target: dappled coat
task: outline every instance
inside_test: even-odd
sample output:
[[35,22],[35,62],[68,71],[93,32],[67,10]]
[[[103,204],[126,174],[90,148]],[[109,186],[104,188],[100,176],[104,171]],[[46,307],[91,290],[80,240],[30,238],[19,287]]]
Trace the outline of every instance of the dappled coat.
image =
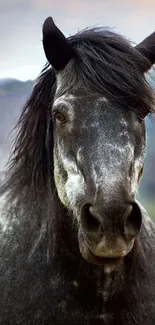
[[155,321],[155,225],[142,206],[135,199],[136,191],[142,175],[145,155],[145,117],[154,111],[154,96],[144,77],[144,73],[148,71],[155,62],[155,33],[134,48],[121,36],[103,29],[87,29],[67,39],[54,24],[52,18],[48,18],[43,25],[43,42],[45,53],[49,63],[41,73],[23,110],[18,123],[18,132],[6,177],[1,187],[0,208],[0,325],[7,325],[114,325],[154,325]]

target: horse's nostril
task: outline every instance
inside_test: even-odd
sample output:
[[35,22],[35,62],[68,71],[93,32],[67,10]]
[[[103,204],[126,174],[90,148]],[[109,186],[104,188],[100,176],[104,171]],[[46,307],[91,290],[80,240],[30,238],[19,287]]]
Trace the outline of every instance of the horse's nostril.
[[95,231],[99,228],[100,224],[100,223],[97,218],[97,217],[92,214],[91,211],[91,205],[87,204],[86,204],[82,207],[81,214],[81,223],[82,227],[85,232],[91,232]]
[[142,217],[140,209],[137,203],[135,202],[129,207],[131,207],[129,213],[125,219],[124,229],[125,231],[125,235],[127,238],[131,240],[132,239],[139,233],[141,227]]
[[[89,235],[98,236],[102,233],[105,226],[104,223],[107,217],[105,215],[103,219],[103,214],[102,212],[102,217],[93,206],[89,204],[84,204],[81,210],[81,214],[80,219],[82,228],[85,233]],[[125,214],[124,215],[122,221],[120,220],[121,230],[123,225],[124,234],[127,240],[131,240],[139,233],[141,226],[142,217],[140,208],[136,202],[132,202],[128,207]],[[116,227],[115,232],[117,229]]]

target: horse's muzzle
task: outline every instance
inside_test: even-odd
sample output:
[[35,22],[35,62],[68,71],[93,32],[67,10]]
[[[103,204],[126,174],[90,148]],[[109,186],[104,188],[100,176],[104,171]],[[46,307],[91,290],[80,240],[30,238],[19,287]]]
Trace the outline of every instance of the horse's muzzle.
[[92,206],[87,204],[82,207],[81,212],[79,235],[79,245],[81,253],[86,260],[92,263],[99,264],[119,262],[132,250],[134,244],[135,238],[139,232],[141,227],[141,222],[142,218],[141,211],[137,203],[134,201],[126,206],[124,213],[120,213],[115,211],[114,210],[113,215],[109,216],[102,214],[102,215]]

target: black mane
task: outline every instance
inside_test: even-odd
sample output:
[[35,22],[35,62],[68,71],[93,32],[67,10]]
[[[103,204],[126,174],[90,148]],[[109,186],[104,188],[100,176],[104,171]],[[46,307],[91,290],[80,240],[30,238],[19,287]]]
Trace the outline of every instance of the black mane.
[[[104,95],[110,101],[122,105],[127,109],[139,109],[139,114],[142,112],[153,112],[154,108],[154,99],[152,91],[141,71],[147,70],[149,63],[125,38],[111,31],[100,28],[86,29],[68,38],[72,45],[76,51],[76,56],[63,72],[65,81],[65,85],[62,91],[71,90],[76,86],[82,87],[85,91],[94,92]],[[46,192],[47,181],[50,179],[54,187],[53,172],[53,159],[52,155],[53,149],[53,129],[51,113],[51,109],[56,87],[55,71],[47,64],[38,78],[31,95],[24,107],[21,116],[17,125],[18,133],[14,146],[13,154],[9,163],[9,178],[7,182],[7,188],[12,189],[15,194],[19,194],[28,186],[35,194]]]
[[154,100],[151,89],[146,81],[144,76],[141,71],[147,70],[150,65],[149,61],[144,57],[122,36],[111,31],[101,28],[95,28],[93,29],[87,29],[69,38],[69,40],[75,49],[77,54],[74,60],[74,70],[77,77],[76,82],[79,81],[85,89],[104,95],[110,101],[129,109],[135,109],[144,110],[151,113],[154,109],[153,104],[154,104]]

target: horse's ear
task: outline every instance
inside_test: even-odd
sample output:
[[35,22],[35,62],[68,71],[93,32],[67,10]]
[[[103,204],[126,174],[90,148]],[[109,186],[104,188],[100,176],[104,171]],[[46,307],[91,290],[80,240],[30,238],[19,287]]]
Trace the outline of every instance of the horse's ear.
[[[146,38],[139,44],[134,48],[139,51],[143,56],[147,58],[150,63],[150,67],[147,69],[150,69],[152,67],[155,62],[155,32],[154,32]],[[148,71],[143,71],[146,72]]]
[[48,61],[53,67],[56,71],[58,71],[63,70],[68,63],[74,56],[74,51],[71,45],[66,38],[62,33],[57,27],[51,17],[48,17],[45,21],[43,25],[43,45],[45,53],[46,56]]

